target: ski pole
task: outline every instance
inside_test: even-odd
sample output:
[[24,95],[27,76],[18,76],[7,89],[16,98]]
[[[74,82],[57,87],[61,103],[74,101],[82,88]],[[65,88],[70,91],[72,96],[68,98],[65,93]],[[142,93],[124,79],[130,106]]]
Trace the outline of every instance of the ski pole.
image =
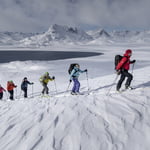
[[71,84],[71,83],[70,81],[66,90],[67,93],[69,89],[69,88]]
[[34,88],[33,87],[33,83],[32,86],[32,99],[33,97],[33,92]]
[[16,90],[16,100],[17,98],[17,86],[15,92]]
[[109,95],[110,92],[114,84],[118,78],[119,75],[117,74],[112,84],[108,90],[107,94],[105,95]]
[[88,91],[89,93],[89,85],[88,76],[88,72],[86,72],[86,77],[87,81]]
[[135,63],[134,62],[132,66],[132,70],[131,74],[133,74],[134,66]]
[[55,79],[54,78],[54,84],[56,93],[57,95],[57,88]]

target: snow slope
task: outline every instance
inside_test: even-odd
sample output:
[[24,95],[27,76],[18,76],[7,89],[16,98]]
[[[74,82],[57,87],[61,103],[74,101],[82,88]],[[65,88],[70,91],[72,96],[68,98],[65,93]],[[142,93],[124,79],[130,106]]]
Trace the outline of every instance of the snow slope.
[[[15,101],[11,101],[7,99],[8,94],[4,93],[4,99],[0,103],[0,150],[84,150],[149,150],[150,136],[149,134],[150,130],[150,101],[150,88],[150,59],[149,46],[133,47],[132,44],[133,54],[132,59],[136,59],[137,61],[133,71],[134,79],[132,84],[136,89],[131,91],[127,91],[120,94],[115,93],[116,80],[115,82],[116,75],[113,69],[113,59],[115,54],[122,54],[127,47],[117,46],[115,45],[111,47],[104,44],[100,48],[96,45],[88,45],[72,47],[68,47],[68,50],[75,49],[79,51],[88,51],[103,52],[105,55],[83,58],[78,58],[55,61],[29,61],[21,62],[17,61],[8,63],[0,64],[0,83],[5,87],[7,80],[12,80],[19,86],[15,91]],[[70,95],[71,85],[68,92],[66,92],[68,85],[69,77],[67,71],[69,64],[73,62],[77,62],[81,65],[81,69],[88,68],[88,79],[86,74],[81,74],[80,78],[81,86],[81,91],[85,95],[73,96]],[[40,92],[42,88],[38,80],[40,76],[47,71],[56,77],[56,89],[54,82],[49,82],[50,93],[50,97],[41,97]],[[23,94],[20,90],[20,84],[24,76],[27,76],[29,80],[34,82],[33,87],[29,86],[28,90],[29,98],[25,99],[23,98]],[[61,47],[61,51],[66,49],[66,47]],[[48,49],[58,50],[53,47]],[[127,48],[131,48],[129,44]],[[88,84],[89,86],[89,93],[88,90]]]
[[[132,149],[141,150],[149,150],[149,142],[150,120],[149,122],[150,112],[149,108],[150,106],[149,100],[150,100],[149,88],[150,84],[149,80],[149,76],[143,79],[144,74],[150,74],[150,67],[146,67],[141,69],[136,70],[135,74],[137,74],[134,85],[138,88],[132,91],[127,91],[121,94],[116,93],[112,93],[113,89],[110,92],[110,96],[105,96],[111,86],[113,75],[91,79],[90,82],[95,83],[94,86],[90,86],[90,95],[71,96],[65,93],[48,98],[42,98],[38,96],[33,98],[29,98],[25,100],[22,98],[13,102],[8,100],[0,103],[1,112],[0,113],[1,126],[0,133],[0,150],[7,150],[13,149],[18,150],[42,150],[40,149],[49,150],[107,150],[134,150]],[[86,82],[83,81],[82,87],[86,92]]]

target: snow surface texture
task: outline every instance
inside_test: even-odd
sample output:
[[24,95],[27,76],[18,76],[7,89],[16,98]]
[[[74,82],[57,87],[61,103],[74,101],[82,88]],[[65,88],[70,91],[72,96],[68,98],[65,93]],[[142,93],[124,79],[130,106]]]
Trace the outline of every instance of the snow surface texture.
[[[149,50],[150,46],[148,44],[139,46],[127,43],[112,43],[111,46],[104,44],[98,47],[95,41],[95,44],[78,46],[53,46],[48,48],[50,50],[87,51],[103,52],[105,55],[83,58],[78,58],[54,61],[26,61],[22,62],[18,61],[0,64],[0,84],[5,88],[7,80],[12,80],[19,86],[15,90],[15,101],[11,101],[7,99],[9,93],[4,93],[4,97],[2,101],[0,101],[0,150],[149,150],[150,136],[150,91],[150,54]],[[116,83],[113,62],[115,54],[123,54],[126,49],[130,48],[133,50],[133,55],[130,59],[136,59],[137,61],[134,67],[133,74],[134,78],[131,85],[136,88],[135,90],[127,91],[120,93],[121,94],[115,92]],[[88,79],[85,73],[81,74],[79,79],[81,83],[81,87],[80,92],[84,93],[84,95],[73,96],[69,94],[73,84],[71,84],[68,92],[66,92],[69,82],[68,68],[69,64],[74,62],[78,62],[82,69],[88,68]],[[41,97],[40,94],[42,87],[39,82],[39,77],[48,70],[51,76],[56,76],[56,88],[55,86],[55,82],[49,82],[50,97]],[[23,98],[23,94],[20,89],[21,80],[27,75],[29,81],[34,82],[34,85],[29,85],[28,90],[29,97],[26,99]],[[121,87],[124,88],[124,83]],[[132,64],[131,66],[131,73],[132,71]]]

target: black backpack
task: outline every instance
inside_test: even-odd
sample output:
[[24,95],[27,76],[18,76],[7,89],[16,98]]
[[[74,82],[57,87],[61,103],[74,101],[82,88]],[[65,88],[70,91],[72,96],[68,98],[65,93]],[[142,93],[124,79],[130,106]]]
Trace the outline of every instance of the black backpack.
[[114,60],[115,66],[115,70],[118,64],[124,56],[118,55],[115,56],[115,62]]
[[70,66],[68,70],[68,72],[70,75],[72,71],[76,65],[79,65],[76,63],[72,64],[70,64]]
[[[127,56],[116,55],[115,58],[115,71],[118,64],[124,56],[125,57]],[[124,63],[121,68],[122,68],[124,64],[129,60],[127,59],[125,63],[124,61]]]

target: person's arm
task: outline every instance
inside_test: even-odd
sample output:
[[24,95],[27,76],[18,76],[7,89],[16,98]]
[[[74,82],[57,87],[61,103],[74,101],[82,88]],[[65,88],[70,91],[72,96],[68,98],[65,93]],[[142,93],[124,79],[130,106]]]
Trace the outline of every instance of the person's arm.
[[50,76],[48,77],[49,81],[53,81],[55,78],[53,75],[52,79]]
[[71,72],[70,76],[70,80],[74,79],[73,78],[73,75],[78,71],[74,68]]
[[31,85],[35,83],[27,81],[28,82],[26,83]]
[[131,62],[130,60],[130,64],[132,64],[136,62],[136,60],[132,60]]
[[16,88],[17,86],[17,84],[16,86],[13,82],[13,87]]
[[88,69],[83,70],[79,69],[79,72],[83,73],[88,71],[86,70]]

